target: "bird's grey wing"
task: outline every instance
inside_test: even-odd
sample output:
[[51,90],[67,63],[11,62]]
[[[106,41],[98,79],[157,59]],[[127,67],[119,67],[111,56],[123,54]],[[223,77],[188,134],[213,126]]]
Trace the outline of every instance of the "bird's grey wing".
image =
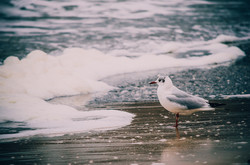
[[189,97],[179,97],[175,95],[169,95],[168,94],[167,99],[170,101],[180,105],[183,106],[187,107],[187,109],[196,109],[201,108],[206,105],[206,103],[202,98],[196,97],[191,95],[191,97],[189,94]]
[[179,88],[174,88],[172,91],[172,95],[173,95],[179,98],[184,98],[191,97],[193,96],[185,92],[178,89]]

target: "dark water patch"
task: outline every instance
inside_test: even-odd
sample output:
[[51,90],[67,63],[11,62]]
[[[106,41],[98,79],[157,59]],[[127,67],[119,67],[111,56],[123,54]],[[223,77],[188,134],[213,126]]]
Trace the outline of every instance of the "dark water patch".
[[[42,34],[44,35],[30,36],[18,36],[18,37],[14,35],[12,37],[6,36],[2,36],[0,39],[0,61],[3,62],[7,57],[11,56],[15,56],[21,59],[34,50],[41,50],[45,52],[51,52],[57,50],[58,52],[58,47],[56,47],[53,45],[51,44],[53,43],[52,41],[49,43],[44,43],[40,41],[45,38],[50,38],[49,40],[53,39],[50,35],[46,35]],[[36,40],[34,43],[34,39]]]
[[13,6],[13,5],[10,0],[3,0],[0,2],[0,6],[6,6],[4,5],[9,6]]
[[249,40],[245,42],[240,44],[239,47],[240,49],[244,51],[246,55],[245,57],[241,59],[236,61],[236,65],[242,65],[249,66],[250,64],[250,40]]
[[[236,36],[243,37],[248,34],[249,34],[249,19],[248,21],[249,15],[249,6],[250,4],[246,1],[234,1],[236,0],[228,1],[223,1],[211,0],[212,4],[197,4],[191,5],[195,10],[193,12],[197,14],[195,18],[196,20],[202,27],[207,28],[212,31],[213,34],[220,33],[227,34],[234,33]],[[214,16],[213,13],[217,13]]]
[[26,124],[27,123],[21,122],[15,122],[11,121],[8,121],[0,123],[0,134],[12,134],[19,133],[23,131],[31,130],[35,130],[36,129],[30,128],[28,128]]
[[71,11],[78,7],[77,5],[66,5],[68,6],[63,6],[63,8],[67,11]]

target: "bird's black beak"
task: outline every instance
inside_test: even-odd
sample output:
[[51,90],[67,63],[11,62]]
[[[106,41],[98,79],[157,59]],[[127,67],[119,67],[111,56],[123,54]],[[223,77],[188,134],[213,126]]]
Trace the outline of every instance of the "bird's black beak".
[[158,82],[155,81],[153,81],[148,84],[156,84]]

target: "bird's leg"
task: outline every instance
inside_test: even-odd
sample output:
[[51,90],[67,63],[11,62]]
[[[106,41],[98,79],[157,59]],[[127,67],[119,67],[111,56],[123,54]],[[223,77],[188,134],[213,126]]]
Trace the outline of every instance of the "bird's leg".
[[174,127],[176,127],[177,129],[178,126],[179,114],[178,112],[176,115],[176,123]]
[[177,139],[180,139],[180,134],[177,126],[176,129],[176,135]]

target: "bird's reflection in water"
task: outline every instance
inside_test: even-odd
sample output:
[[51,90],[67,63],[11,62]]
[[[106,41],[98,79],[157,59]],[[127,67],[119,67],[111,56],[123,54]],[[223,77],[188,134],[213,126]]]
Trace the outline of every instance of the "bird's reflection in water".
[[180,139],[180,134],[177,126],[176,129],[176,138],[179,139]]
[[166,141],[166,147],[163,151],[161,155],[161,162],[167,164],[176,164],[174,165],[183,164],[207,164],[209,160],[207,156],[206,158],[206,153],[211,149],[210,140],[206,138],[203,139],[199,138],[191,138],[193,137],[185,134],[182,136],[188,136],[186,137],[182,137],[178,128],[175,129],[176,133],[176,137],[171,140]]

